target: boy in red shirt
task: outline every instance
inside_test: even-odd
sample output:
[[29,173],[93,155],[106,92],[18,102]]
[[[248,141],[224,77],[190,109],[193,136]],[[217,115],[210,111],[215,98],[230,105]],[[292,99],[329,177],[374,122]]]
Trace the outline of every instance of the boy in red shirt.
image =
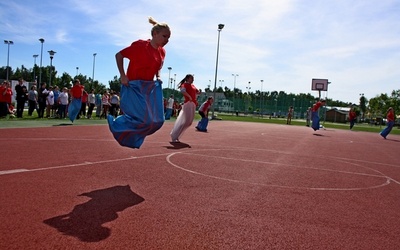
[[349,118],[350,126],[350,130],[352,129],[355,123],[356,117],[356,113],[354,107],[351,107],[350,111],[349,112]]
[[207,101],[204,102],[200,107],[198,111],[198,112],[202,118],[199,122],[196,128],[198,131],[207,132],[208,120],[208,116],[209,110],[213,102],[213,97],[208,97]]
[[322,99],[320,101],[316,102],[313,106],[311,112],[312,110],[312,125],[311,127],[316,131],[320,129],[320,125],[319,110],[320,107],[326,104],[326,101]]
[[387,125],[385,129],[380,132],[380,134],[385,140],[387,136],[391,131],[394,125],[394,121],[395,117],[393,108],[391,106],[387,111],[387,120],[386,125]]
[[68,107],[68,113],[69,119],[70,119],[72,123],[77,117],[78,116],[81,109],[82,104],[81,99],[83,94],[84,86],[80,84],[80,83],[79,79],[75,79],[73,85],[70,92],[71,92],[72,99],[71,102]]

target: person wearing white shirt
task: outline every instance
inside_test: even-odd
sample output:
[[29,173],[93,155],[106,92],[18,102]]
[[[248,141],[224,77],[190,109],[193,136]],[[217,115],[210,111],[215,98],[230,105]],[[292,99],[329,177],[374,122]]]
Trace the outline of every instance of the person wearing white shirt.
[[69,103],[68,100],[69,99],[68,90],[65,86],[60,94],[58,98],[59,106],[59,115],[60,119],[66,119],[67,107]]
[[168,99],[166,111],[165,116],[165,120],[169,120],[171,116],[173,111],[174,101],[174,96],[171,94],[169,99]]
[[87,118],[90,119],[91,119],[91,118],[96,102],[95,93],[94,95],[95,90],[93,89],[92,89],[90,94],[88,96],[88,102],[89,106],[87,114]]
[[54,95],[53,88],[54,87],[50,86],[48,92],[48,94],[46,98],[46,106],[47,104],[46,111],[46,115],[48,119],[50,116],[50,112],[52,108],[52,107],[54,104]]

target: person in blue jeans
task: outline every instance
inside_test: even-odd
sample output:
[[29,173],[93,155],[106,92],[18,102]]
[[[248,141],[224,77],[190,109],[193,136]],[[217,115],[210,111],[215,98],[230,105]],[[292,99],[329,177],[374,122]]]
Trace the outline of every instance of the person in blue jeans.
[[394,125],[394,121],[395,117],[393,108],[391,106],[387,111],[387,120],[385,129],[380,132],[380,135],[385,139],[391,131]]

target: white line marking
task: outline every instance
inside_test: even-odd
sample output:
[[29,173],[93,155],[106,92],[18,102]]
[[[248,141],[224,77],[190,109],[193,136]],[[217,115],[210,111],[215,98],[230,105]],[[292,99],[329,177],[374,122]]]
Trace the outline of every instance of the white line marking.
[[26,172],[30,172],[41,171],[57,169],[75,167],[79,166],[83,166],[99,164],[116,162],[134,160],[132,159],[148,158],[152,157],[165,156],[169,154],[170,153],[165,153],[161,154],[149,155],[137,157],[134,156],[125,158],[118,159],[90,162],[86,162],[73,164],[56,166],[52,167],[43,168],[29,169],[22,169],[8,170],[0,171],[0,175],[13,174]]

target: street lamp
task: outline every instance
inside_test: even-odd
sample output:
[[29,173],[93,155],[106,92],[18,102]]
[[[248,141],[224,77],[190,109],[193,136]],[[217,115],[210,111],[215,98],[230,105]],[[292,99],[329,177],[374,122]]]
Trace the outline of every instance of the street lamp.
[[[216,87],[217,81],[218,63],[219,51],[220,33],[223,28],[224,28],[224,24],[218,24],[218,38],[217,47],[216,64],[215,74],[214,85],[213,96],[214,102],[216,101],[215,98]],[[215,119],[214,111],[215,109],[213,104],[212,113],[212,119]]]
[[98,53],[93,53],[93,64],[92,79],[92,83],[94,83],[94,79],[95,65],[95,58],[97,54]]
[[51,86],[52,69],[52,61],[54,56],[56,52],[52,50],[48,51],[48,52],[50,56],[50,73],[49,82],[49,86]]
[[236,84],[236,77],[240,75],[237,74],[232,74],[233,78],[234,76],[234,81],[233,96],[233,108],[235,112],[235,100],[236,92],[235,94]]
[[36,54],[34,55],[33,56],[34,60],[34,64],[33,68],[34,78],[33,78],[36,83],[36,69],[35,71],[36,65],[36,58],[39,56]]
[[250,103],[250,91],[251,87],[250,86],[251,82],[249,81],[248,83],[248,87],[246,87],[247,91],[247,110],[245,110],[245,113],[247,113],[248,109],[249,111]]
[[262,94],[263,84],[263,80],[259,80],[261,81],[261,85],[260,98],[260,112],[262,118],[262,101],[263,95]]
[[41,43],[41,53],[40,62],[39,77],[39,82],[37,84],[37,89],[39,89],[39,86],[42,82],[42,65],[43,49],[43,44],[45,40],[42,38],[39,39],[39,40]]
[[171,89],[172,87],[172,78],[170,77],[171,73],[172,67],[168,67],[169,72],[168,83],[168,89],[170,89],[170,83],[171,85]]
[[79,67],[76,67],[76,76],[78,76],[78,73]]
[[[176,89],[176,74],[174,74],[174,89]],[[172,86],[171,85],[171,87],[172,87]]]
[[325,109],[324,116],[324,120],[323,124],[325,124],[326,119],[327,109],[328,105],[327,107],[328,101],[328,90],[329,84],[330,84],[332,83],[328,81],[327,84],[326,96],[325,99],[326,97],[325,102]]
[[13,45],[14,44],[13,41],[8,40],[4,40],[4,44],[7,44],[8,48],[7,61],[7,72],[6,79],[8,82],[9,78],[9,59],[10,45]]

